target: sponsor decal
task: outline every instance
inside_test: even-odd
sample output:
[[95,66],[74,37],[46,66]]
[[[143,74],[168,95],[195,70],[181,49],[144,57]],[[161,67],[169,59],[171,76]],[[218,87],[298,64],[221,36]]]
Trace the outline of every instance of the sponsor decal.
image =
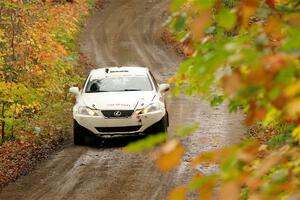
[[117,104],[107,104],[107,106],[111,106],[114,107],[118,106],[125,107],[130,107],[130,104],[124,104],[121,103]]

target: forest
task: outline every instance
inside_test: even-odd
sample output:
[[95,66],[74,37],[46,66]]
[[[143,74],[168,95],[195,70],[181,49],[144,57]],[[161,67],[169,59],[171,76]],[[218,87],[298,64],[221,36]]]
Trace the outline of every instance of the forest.
[[[241,143],[235,144],[204,152],[200,152],[189,161],[189,167],[196,169],[201,165],[217,165],[218,169],[215,173],[207,174],[197,172],[183,184],[172,189],[168,194],[168,200],[187,200],[190,193],[195,193],[199,199],[215,199],[234,200],[242,199],[257,200],[280,199],[300,199],[300,48],[300,1],[296,0],[171,0],[168,12],[169,16],[163,27],[167,42],[184,57],[175,74],[167,80],[172,87],[172,96],[195,96],[204,101],[208,101],[213,108],[225,104],[230,112],[241,112],[245,117],[243,121],[247,130]],[[96,5],[94,0],[5,0],[0,3],[0,187],[26,173],[33,164],[27,161],[46,156],[45,149],[54,149],[66,140],[70,127],[72,99],[67,89],[84,81],[86,59],[80,52],[77,41],[87,16]],[[202,121],[181,128],[175,133],[170,135],[162,134],[151,136],[130,144],[124,148],[123,153],[150,153],[150,157],[161,172],[168,173],[177,169],[182,163],[187,149],[182,142],[183,138],[194,133],[201,125]]]
[[70,86],[73,85],[81,80],[82,71],[74,69],[79,65],[79,53],[75,42],[84,18],[93,6],[93,2],[84,0],[74,2],[68,1],[41,1],[39,0],[27,1],[20,0],[12,1],[5,0],[0,2],[0,124],[0,152],[1,156],[0,161],[4,166],[1,167],[10,169],[9,172],[4,172],[8,170],[0,170],[0,186],[9,180],[13,180],[21,173],[24,167],[31,165],[28,161],[28,157],[42,156],[42,146],[53,146],[65,137],[63,134],[66,122],[64,115],[68,115],[71,107],[71,102],[67,92]]

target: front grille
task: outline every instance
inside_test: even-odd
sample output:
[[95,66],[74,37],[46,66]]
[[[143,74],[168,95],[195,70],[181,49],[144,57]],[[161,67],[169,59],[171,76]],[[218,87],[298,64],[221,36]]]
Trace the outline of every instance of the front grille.
[[141,125],[137,126],[133,126],[121,127],[96,127],[97,131],[102,132],[131,132],[138,131],[141,127]]
[[101,111],[104,116],[108,118],[124,118],[132,116],[132,115],[134,111],[135,110],[103,110]]

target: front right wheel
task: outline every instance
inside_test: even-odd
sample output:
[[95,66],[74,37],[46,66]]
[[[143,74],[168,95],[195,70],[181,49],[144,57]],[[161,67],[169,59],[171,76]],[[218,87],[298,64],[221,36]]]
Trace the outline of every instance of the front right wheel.
[[75,145],[84,145],[85,143],[85,131],[82,126],[81,127],[75,119],[73,122],[73,140]]

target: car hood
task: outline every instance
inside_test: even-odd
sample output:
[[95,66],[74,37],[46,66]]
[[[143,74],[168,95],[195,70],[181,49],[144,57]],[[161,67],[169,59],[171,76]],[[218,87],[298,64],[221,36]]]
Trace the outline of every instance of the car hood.
[[155,92],[151,91],[132,91],[128,92],[112,92],[90,93],[86,93],[82,94],[82,100],[85,105],[91,108],[94,108],[102,110],[130,110],[142,108],[150,104],[151,102],[154,98],[156,94]]

